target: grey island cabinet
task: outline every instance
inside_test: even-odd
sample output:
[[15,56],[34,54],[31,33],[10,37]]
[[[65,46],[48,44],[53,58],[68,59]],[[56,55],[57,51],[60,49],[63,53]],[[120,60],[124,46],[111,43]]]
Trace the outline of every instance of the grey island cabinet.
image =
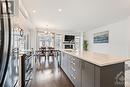
[[76,87],[81,87],[81,60],[77,59],[79,58],[74,58],[74,57],[69,55],[65,53],[62,53],[61,62],[61,67],[65,73],[74,85]]
[[129,58],[123,58],[115,57],[103,54],[87,52],[80,53],[74,52],[60,51],[62,52],[61,63],[61,67],[62,69],[73,84],[76,87],[125,87],[125,79],[124,81],[125,76],[124,71],[125,73],[125,61],[126,61],[130,60]]

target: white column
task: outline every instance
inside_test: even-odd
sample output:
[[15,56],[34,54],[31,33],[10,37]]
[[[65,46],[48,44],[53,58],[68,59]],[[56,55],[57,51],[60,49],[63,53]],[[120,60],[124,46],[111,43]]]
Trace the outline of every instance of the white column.
[[37,31],[32,29],[30,32],[31,32],[30,37],[31,41],[30,39],[31,44],[30,42],[31,47],[30,45],[30,47],[34,49],[35,50],[36,50],[37,38],[36,40],[37,36]]
[[83,52],[83,32],[81,32],[80,35],[80,52]]
[[129,27],[128,32],[128,44],[129,42],[128,47],[128,57],[130,57],[130,15],[128,19],[129,22],[128,27],[129,25],[128,29]]

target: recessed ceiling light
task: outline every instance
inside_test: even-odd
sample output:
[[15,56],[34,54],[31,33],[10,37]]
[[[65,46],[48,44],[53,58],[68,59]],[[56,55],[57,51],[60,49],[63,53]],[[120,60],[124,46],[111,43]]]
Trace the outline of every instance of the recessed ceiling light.
[[48,31],[44,31],[45,35],[47,32]]
[[62,9],[58,9],[59,12],[62,12]]
[[48,32],[49,35],[51,32]]
[[36,10],[31,11],[34,13],[36,13]]

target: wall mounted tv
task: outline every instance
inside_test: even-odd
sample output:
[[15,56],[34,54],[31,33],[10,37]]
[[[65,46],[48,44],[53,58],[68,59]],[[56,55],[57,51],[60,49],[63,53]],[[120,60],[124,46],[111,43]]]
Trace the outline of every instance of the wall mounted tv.
[[65,37],[64,41],[74,41],[75,37],[74,35],[65,35]]

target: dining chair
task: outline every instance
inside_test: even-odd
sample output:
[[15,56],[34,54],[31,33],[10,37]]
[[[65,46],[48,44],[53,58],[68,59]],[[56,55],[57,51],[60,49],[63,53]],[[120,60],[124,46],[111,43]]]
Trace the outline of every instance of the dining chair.
[[51,56],[54,62],[55,55],[54,48],[52,47],[48,47],[48,57],[49,61]]
[[45,59],[46,62],[46,47],[42,47],[40,48],[39,49],[39,53],[40,51],[39,55],[40,57],[39,58],[39,62],[41,62],[41,57],[43,56]]

